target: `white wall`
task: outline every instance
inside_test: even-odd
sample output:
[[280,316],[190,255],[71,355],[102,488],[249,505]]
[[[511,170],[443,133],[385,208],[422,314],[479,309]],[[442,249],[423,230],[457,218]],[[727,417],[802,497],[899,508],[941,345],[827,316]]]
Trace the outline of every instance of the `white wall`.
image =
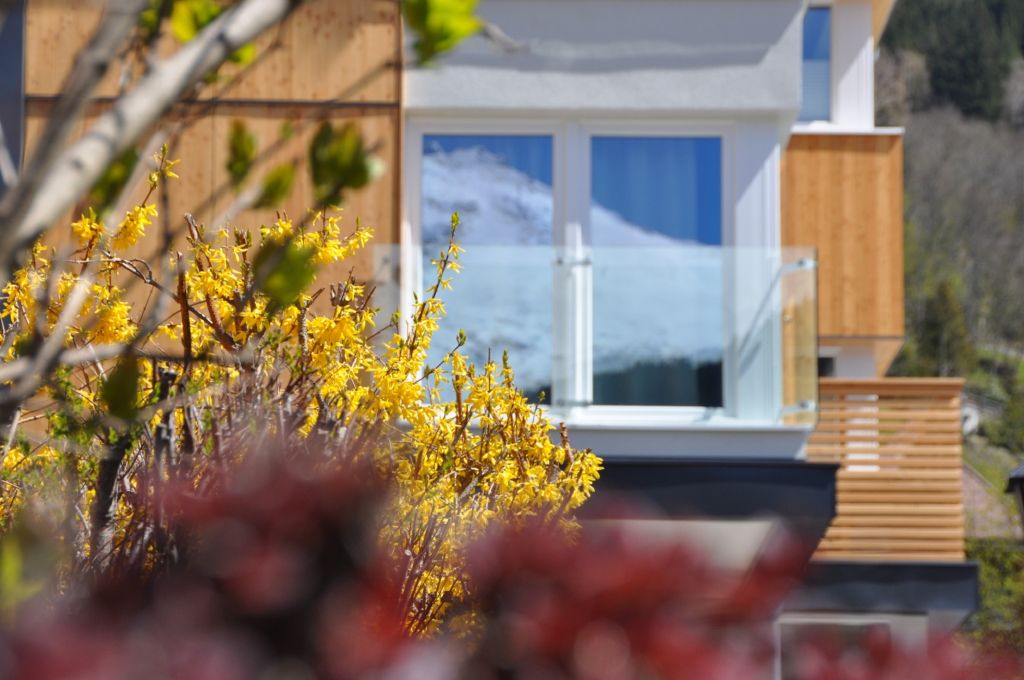
[[871,129],[874,125],[874,46],[872,32],[872,3],[865,0],[837,0],[832,7],[832,27],[833,123],[844,128],[857,129]]
[[650,115],[670,113],[689,115],[769,112],[783,117],[791,125],[799,108],[803,0],[483,0],[478,12],[523,46],[517,53],[505,53],[484,38],[471,38],[440,60],[439,68],[406,69],[404,106],[410,111],[462,111],[513,110],[634,112]]
[[846,345],[839,347],[823,344],[819,349],[819,355],[833,358],[835,362],[835,378],[877,378],[875,353],[871,345],[866,344],[862,346]]
[[726,291],[733,313],[728,319],[725,371],[725,398],[727,414],[737,418],[770,421],[778,417],[782,407],[781,330],[779,323],[779,291],[775,284],[780,263],[775,255],[780,242],[779,171],[780,145],[778,131],[772,124],[748,122],[737,125],[733,143],[735,176],[733,197],[735,225],[730,244],[736,247]]

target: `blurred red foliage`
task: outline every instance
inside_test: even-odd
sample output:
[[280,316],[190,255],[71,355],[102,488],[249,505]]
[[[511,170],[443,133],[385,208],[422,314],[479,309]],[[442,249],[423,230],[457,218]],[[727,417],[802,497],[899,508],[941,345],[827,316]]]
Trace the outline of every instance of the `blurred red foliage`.
[[[153,568],[145,555],[119,554],[102,574],[80,575],[65,595],[45,594],[26,603],[0,635],[0,677],[36,680],[319,678],[334,680],[466,679],[595,680],[771,677],[776,660],[773,620],[780,601],[798,579],[803,560],[792,546],[776,545],[745,575],[721,573],[684,548],[645,545],[617,531],[583,532],[572,538],[541,525],[506,527],[473,544],[466,558],[474,590],[474,609],[455,613],[456,620],[473,622],[430,639],[410,639],[403,632],[396,568],[375,544],[376,524],[387,487],[367,469],[327,468],[306,453],[257,454],[206,485],[208,493],[169,492],[160,510],[174,516],[176,560]],[[869,634],[853,650],[825,637],[802,639],[791,673],[810,680],[1010,678],[1022,676],[1020,660],[1008,656],[980,658],[951,639],[936,640],[926,649],[904,649]]]

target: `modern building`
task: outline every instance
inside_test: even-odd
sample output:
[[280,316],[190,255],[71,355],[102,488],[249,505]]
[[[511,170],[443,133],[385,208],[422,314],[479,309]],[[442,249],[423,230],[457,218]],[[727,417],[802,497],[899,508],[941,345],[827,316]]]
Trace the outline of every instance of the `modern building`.
[[[902,131],[874,124],[873,75],[876,45],[894,0],[483,0],[478,11],[503,37],[472,38],[428,68],[406,63],[398,3],[392,0],[310,0],[265,46],[274,50],[180,138],[183,183],[172,206],[210,221],[232,201],[222,140],[232,119],[243,117],[268,149],[286,119],[298,132],[266,157],[266,166],[302,154],[315,120],[355,121],[388,167],[381,180],[348,200],[347,212],[377,227],[377,247],[358,274],[375,282],[405,308],[431,278],[431,260],[446,241],[451,212],[460,212],[464,270],[447,302],[449,316],[435,345],[467,329],[467,351],[477,359],[508,349],[521,385],[569,426],[574,445],[592,448],[608,461],[598,496],[625,491],[657,513],[634,528],[694,539],[730,569],[748,569],[772,534],[783,530],[806,546],[807,578],[778,614],[780,648],[805,625],[884,629],[892,638],[915,643],[956,626],[976,604],[976,569],[964,560],[959,381],[884,377],[904,338]],[[24,41],[0,44],[4,59],[25,58],[24,80],[0,84],[0,103],[13,93],[24,103],[23,114],[0,108],[0,123],[31,148],[75,54],[96,21],[98,1],[29,0]],[[113,76],[98,91],[97,110],[117,91]],[[302,210],[310,189],[300,183],[289,209]],[[196,101],[178,107],[186,115],[204,103]]]

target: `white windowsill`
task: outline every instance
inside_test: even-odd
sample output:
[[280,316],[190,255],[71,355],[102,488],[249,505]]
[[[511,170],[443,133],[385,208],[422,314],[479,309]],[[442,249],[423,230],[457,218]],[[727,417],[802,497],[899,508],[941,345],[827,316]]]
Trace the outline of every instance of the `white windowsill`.
[[[804,446],[813,429],[811,425],[793,425],[737,419],[722,416],[705,420],[689,420],[640,414],[625,416],[573,415],[565,420],[572,445],[578,448],[589,448],[602,457],[612,459],[646,458],[673,459],[702,458],[783,460],[799,460],[804,458]],[[558,422],[557,414],[551,413],[552,420]]]
[[607,409],[600,407],[592,407],[572,412],[562,412],[555,410],[546,410],[545,416],[553,422],[564,422],[570,428],[584,428],[590,430],[642,431],[651,430],[667,432],[672,431],[739,432],[756,433],[811,431],[813,427],[809,425],[788,425],[776,422],[735,418],[722,415],[719,409],[666,409],[663,413],[653,409],[644,409],[633,412],[619,408]]
[[842,125],[821,121],[803,123],[795,123],[791,129],[791,134],[838,135],[888,136],[902,136],[906,130],[902,127],[872,127],[868,128]]

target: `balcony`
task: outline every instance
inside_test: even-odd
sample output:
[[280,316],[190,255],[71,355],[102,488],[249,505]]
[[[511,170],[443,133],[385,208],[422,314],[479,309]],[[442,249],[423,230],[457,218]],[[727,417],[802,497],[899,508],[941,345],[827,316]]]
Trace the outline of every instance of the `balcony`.
[[836,516],[818,548],[816,559],[911,561],[963,561],[964,549],[960,412],[961,379],[822,379],[819,384],[820,412],[818,425],[807,445],[807,461],[838,463]]
[[[453,347],[460,329],[465,331],[464,355],[479,365],[508,351],[518,387],[550,409],[551,417],[569,423],[576,446],[591,446],[604,455],[708,456],[797,458],[815,417],[817,385],[816,265],[812,248],[725,247],[640,235],[656,244],[564,248],[538,245],[502,246],[468,244],[460,257],[461,271],[452,277],[452,289],[440,293],[447,310],[431,345],[429,361],[435,364]],[[437,253],[381,246],[377,251],[377,302],[387,310],[401,298],[406,316],[414,293],[421,295],[431,284]],[[399,260],[405,285],[400,296],[394,281]],[[704,431],[701,441],[678,435]]]
[[[455,277],[452,290],[443,292],[447,315],[440,325],[432,357],[438,360],[461,328],[466,332],[465,353],[478,364],[509,350],[519,386],[530,395],[542,392],[556,411],[577,413],[587,409],[654,409],[671,416],[730,417],[781,424],[790,413],[814,411],[816,342],[814,316],[814,255],[808,249],[766,249],[725,247],[665,241],[657,245],[581,248],[575,251],[539,246],[469,246],[461,257],[462,271]],[[433,255],[423,254],[424,287],[430,283]]]

